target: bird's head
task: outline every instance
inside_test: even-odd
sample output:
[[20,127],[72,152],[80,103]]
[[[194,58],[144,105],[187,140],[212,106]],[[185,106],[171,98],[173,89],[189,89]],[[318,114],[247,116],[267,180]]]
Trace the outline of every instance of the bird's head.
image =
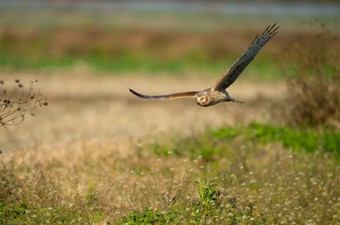
[[208,95],[204,95],[202,96],[197,96],[196,99],[197,104],[201,106],[207,106],[209,105],[211,101],[210,102],[210,97]]

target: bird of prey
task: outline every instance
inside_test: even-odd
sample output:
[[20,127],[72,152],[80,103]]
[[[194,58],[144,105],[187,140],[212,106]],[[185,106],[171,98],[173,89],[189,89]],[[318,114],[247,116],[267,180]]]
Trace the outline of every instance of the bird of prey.
[[255,57],[260,50],[277,32],[279,27],[276,23],[272,25],[269,25],[265,30],[260,36],[256,36],[250,46],[239,59],[234,62],[232,66],[228,69],[217,83],[212,87],[205,89],[201,91],[196,91],[182,92],[170,94],[162,95],[147,95],[141,94],[131,89],[129,89],[131,93],[141,98],[151,100],[169,100],[183,98],[196,98],[197,105],[204,107],[211,106],[221,102],[231,102],[244,103],[241,101],[237,100],[230,96],[230,95],[226,90],[238,77],[247,66]]

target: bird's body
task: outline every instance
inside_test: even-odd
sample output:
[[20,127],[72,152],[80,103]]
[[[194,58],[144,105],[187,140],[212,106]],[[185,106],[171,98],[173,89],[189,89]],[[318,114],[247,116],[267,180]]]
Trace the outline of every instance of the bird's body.
[[197,93],[195,97],[196,97],[196,101],[198,105],[205,107],[214,105],[221,102],[228,101],[235,101],[239,102],[231,97],[226,90],[217,90],[213,88],[209,88],[207,89],[206,89]]
[[197,91],[183,92],[165,95],[160,95],[150,96],[138,93],[131,89],[129,89],[131,93],[141,98],[152,100],[168,100],[182,98],[195,98],[198,105],[205,107],[214,105],[221,102],[227,102],[231,101],[233,102],[244,103],[231,97],[226,90],[238,77],[250,62],[254,59],[256,55],[263,46],[276,34],[279,27],[275,24],[267,27],[260,37],[257,36],[245,53],[229,68],[218,82],[213,87],[205,89],[201,91]]

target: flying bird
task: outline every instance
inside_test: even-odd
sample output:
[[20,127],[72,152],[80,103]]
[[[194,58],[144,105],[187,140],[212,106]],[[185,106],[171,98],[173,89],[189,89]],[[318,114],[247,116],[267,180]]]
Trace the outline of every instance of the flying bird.
[[243,54],[239,59],[235,61],[232,65],[224,74],[213,87],[208,88],[201,91],[196,91],[182,92],[170,94],[162,95],[147,95],[141,94],[131,89],[129,89],[131,93],[141,98],[151,100],[168,100],[184,98],[196,98],[197,105],[204,107],[211,106],[221,102],[232,102],[243,103],[243,102],[233,98],[226,90],[231,84],[233,84],[242,72],[247,66],[255,57],[260,50],[277,32],[279,27],[276,23],[268,26],[265,30],[260,36],[256,36],[250,46]]

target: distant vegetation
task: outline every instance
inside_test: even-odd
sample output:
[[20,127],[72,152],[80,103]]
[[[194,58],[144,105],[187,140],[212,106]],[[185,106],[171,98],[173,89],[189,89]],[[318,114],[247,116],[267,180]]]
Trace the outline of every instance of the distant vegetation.
[[[9,11],[2,12],[0,19],[0,70],[19,71],[29,70],[38,71],[64,70],[82,66],[91,71],[104,72],[104,73],[145,72],[152,74],[160,72],[175,74],[207,72],[222,73],[235,60],[243,53],[257,34],[261,32],[268,24],[276,22],[276,18],[271,18],[272,22],[268,22],[268,18],[256,17],[246,17],[242,20],[235,22],[233,16],[207,13],[199,14],[170,13],[116,12],[112,14],[107,12],[101,14],[85,11],[47,11],[39,12],[39,18],[34,11]],[[250,69],[255,76],[264,76],[276,78],[282,78],[283,73],[276,61],[287,41],[294,42],[293,38],[297,32],[295,21],[283,21],[278,35],[263,49]],[[308,27],[300,30],[306,45],[313,43],[309,33],[316,33],[320,30]],[[320,46],[325,49],[329,48],[330,43],[324,43]],[[289,68],[292,60],[286,59]]]
[[[129,72],[133,71],[160,72],[169,72],[173,74],[182,73],[186,71],[198,71],[203,70],[221,73],[237,59],[253,40],[255,33],[251,35],[237,32],[233,35],[227,35],[226,31],[202,33],[193,33],[182,31],[175,32],[154,30],[127,30],[123,31],[95,28],[74,29],[63,28],[46,31],[23,29],[1,29],[0,34],[0,67],[4,70],[47,70],[71,68],[83,63],[90,69],[105,72]],[[256,68],[263,73],[270,71],[275,71],[275,76],[280,76],[280,71],[271,58],[269,52],[277,46],[277,41],[273,41],[268,47],[257,59]]]
[[338,43],[340,39],[339,33],[325,24],[312,24],[311,27],[320,26],[324,28],[315,34],[310,36],[307,42],[305,36],[299,35],[293,41],[289,41],[290,44],[285,48],[280,59],[282,70],[286,74],[288,91],[287,102],[282,111],[287,123],[291,126],[320,126],[325,125],[334,127],[340,130],[340,67],[338,55],[340,50]]

